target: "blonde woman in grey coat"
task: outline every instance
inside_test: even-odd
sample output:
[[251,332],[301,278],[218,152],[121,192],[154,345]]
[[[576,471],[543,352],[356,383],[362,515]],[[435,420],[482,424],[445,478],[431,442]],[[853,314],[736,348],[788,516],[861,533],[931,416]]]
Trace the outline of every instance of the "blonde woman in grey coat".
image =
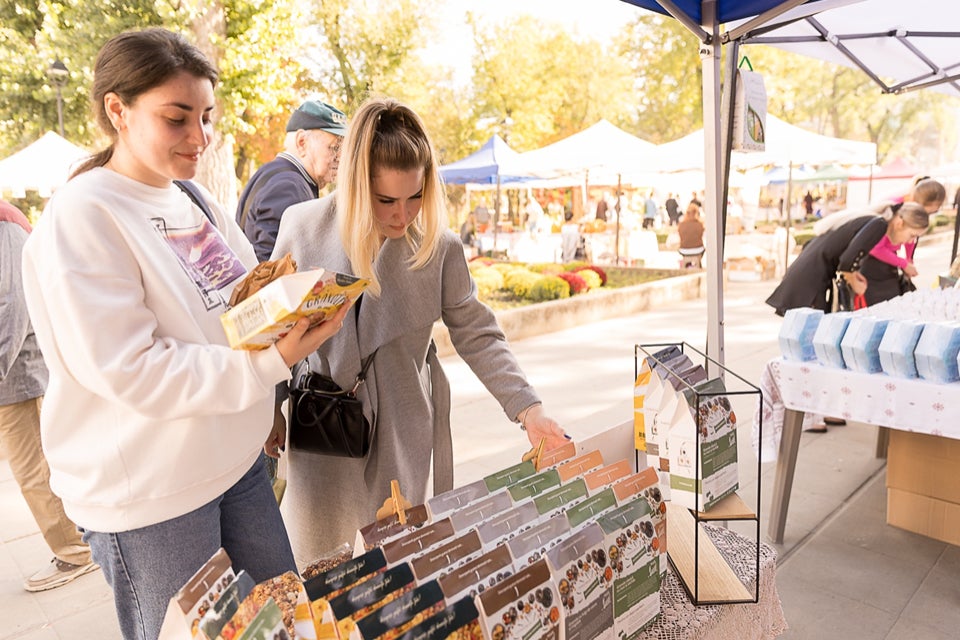
[[[357,309],[347,314],[343,328],[301,366],[330,376],[343,388],[351,387],[365,357],[376,353],[359,394],[374,432],[371,450],[364,459],[335,457],[288,449],[288,483],[282,509],[298,565],[302,567],[343,542],[353,541],[357,529],[375,519],[375,512],[390,494],[390,481],[395,478],[412,504],[422,503],[428,495],[427,481],[433,457],[434,494],[453,488],[449,387],[431,343],[432,326],[442,319],[459,354],[499,402],[508,418],[522,425],[531,444],[545,437],[547,449],[561,445],[567,437],[561,427],[544,413],[538,396],[520,369],[491,310],[477,299],[477,288],[469,273],[460,237],[447,228],[443,189],[433,149],[419,115],[395,100],[378,98],[364,102],[354,117],[346,136],[336,192],[322,199],[293,206],[284,213],[273,258],[290,253],[301,268],[322,267],[372,280]],[[276,433],[273,441],[282,442],[282,434]]]

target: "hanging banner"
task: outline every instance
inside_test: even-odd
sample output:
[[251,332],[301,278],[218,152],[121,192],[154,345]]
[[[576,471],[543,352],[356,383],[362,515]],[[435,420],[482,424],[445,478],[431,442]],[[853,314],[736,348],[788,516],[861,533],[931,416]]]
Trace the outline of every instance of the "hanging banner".
[[748,60],[745,56],[741,62],[751,67],[749,71],[740,67],[737,71],[739,76],[736,88],[733,118],[733,132],[732,149],[740,151],[765,151],[765,132],[767,108],[767,101],[764,81],[761,74],[753,71]]

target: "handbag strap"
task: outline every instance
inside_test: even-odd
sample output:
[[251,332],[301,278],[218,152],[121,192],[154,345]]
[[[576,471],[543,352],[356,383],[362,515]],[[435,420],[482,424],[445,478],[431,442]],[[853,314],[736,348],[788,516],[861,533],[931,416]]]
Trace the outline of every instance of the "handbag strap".
[[361,371],[357,374],[353,388],[348,392],[352,395],[355,395],[359,388],[363,383],[365,381],[368,369],[376,354],[376,351],[375,351],[362,361],[362,366]]

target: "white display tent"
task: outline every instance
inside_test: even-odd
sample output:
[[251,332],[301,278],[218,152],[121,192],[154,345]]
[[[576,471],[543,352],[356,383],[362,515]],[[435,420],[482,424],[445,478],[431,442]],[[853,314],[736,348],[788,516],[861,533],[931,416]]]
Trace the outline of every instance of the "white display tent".
[[0,161],[0,193],[6,196],[20,198],[24,197],[27,191],[37,191],[43,197],[49,197],[54,190],[66,182],[70,174],[79,162],[90,156],[89,152],[69,142],[51,130],[32,144]]
[[551,185],[579,186],[585,184],[615,186],[618,182],[629,183],[633,180],[646,180],[656,146],[621,129],[606,120],[601,120],[590,127],[547,146],[521,154],[522,165],[532,174],[551,179]]
[[[766,150],[762,152],[733,152],[731,156],[731,167],[742,170],[769,165],[786,167],[790,165],[811,164],[871,165],[876,163],[876,143],[849,140],[821,135],[788,123],[767,113],[766,128]],[[703,168],[704,133],[701,129],[679,139],[656,146],[657,165],[664,171],[677,171]]]

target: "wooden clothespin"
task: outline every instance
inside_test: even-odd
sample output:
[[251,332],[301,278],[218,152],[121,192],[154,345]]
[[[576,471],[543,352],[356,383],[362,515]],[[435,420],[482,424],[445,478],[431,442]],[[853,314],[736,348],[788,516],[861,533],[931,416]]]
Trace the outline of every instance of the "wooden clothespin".
[[384,501],[383,505],[376,513],[377,521],[391,516],[396,515],[400,524],[406,524],[406,510],[413,506],[400,492],[399,484],[397,480],[391,480],[391,496]]
[[536,471],[540,471],[541,461],[545,445],[545,438],[541,438],[536,446],[523,455],[522,462],[525,462],[529,460],[533,460]]

